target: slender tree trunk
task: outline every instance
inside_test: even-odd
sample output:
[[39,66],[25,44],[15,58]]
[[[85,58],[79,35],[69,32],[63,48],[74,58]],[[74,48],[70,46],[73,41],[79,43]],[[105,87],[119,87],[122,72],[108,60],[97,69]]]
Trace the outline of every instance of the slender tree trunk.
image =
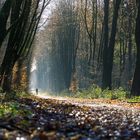
[[[93,65],[94,67],[95,58],[97,43],[97,26],[98,22],[97,24],[98,20],[98,5],[97,0],[95,2],[95,11],[93,19],[94,18],[95,18],[94,23],[94,27],[93,40],[93,45],[94,43],[93,48],[93,57],[92,55],[93,59]],[[93,10],[94,10],[94,9],[93,8]]]
[[128,30],[129,37],[128,42],[129,40],[128,45],[128,58],[129,56],[128,60],[129,58],[128,69],[128,80],[131,80],[132,76],[132,63],[133,65],[132,58],[132,20],[133,22],[132,18],[132,14],[129,14],[130,11],[131,13],[131,9],[132,10],[130,5],[132,4],[130,4],[128,10],[128,15],[129,13],[128,22],[129,27],[128,25],[129,29],[129,32]]
[[108,44],[109,32],[108,28],[109,16],[109,0],[104,0],[104,37],[103,52],[103,68],[102,83],[102,87],[103,89],[107,88],[108,84],[107,86],[108,80],[107,82],[108,78],[108,75],[106,74],[108,70],[107,63],[108,59],[107,61],[108,51]]

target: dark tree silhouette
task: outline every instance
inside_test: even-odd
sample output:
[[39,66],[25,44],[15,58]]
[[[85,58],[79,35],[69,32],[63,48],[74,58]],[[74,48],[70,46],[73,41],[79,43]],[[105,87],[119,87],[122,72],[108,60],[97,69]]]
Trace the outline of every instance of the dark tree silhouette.
[[11,1],[7,0],[6,1],[0,13],[0,18],[2,18],[0,25],[1,24],[2,24],[2,28],[1,29],[3,34],[0,37],[1,45],[6,35],[7,29],[6,31],[6,26],[8,18],[10,17],[10,25],[11,25],[9,33],[9,38],[8,43],[3,61],[0,68],[0,74],[1,76],[0,83],[4,91],[9,92],[11,89],[12,70],[17,60],[21,57],[25,57],[27,56],[29,52],[36,33],[37,29],[42,13],[44,9],[48,4],[50,0],[46,1],[47,0],[43,0],[43,3],[41,8],[40,5],[40,0],[35,1],[35,2],[31,0],[16,0],[13,4]]
[[[111,89],[112,87],[112,76],[113,62],[114,54],[115,40],[117,28],[117,21],[119,12],[119,8],[121,3],[121,0],[116,0],[114,6],[113,17],[112,21],[112,25],[110,37],[109,43],[107,49],[108,50],[104,49],[105,52],[106,50],[106,52],[103,59],[104,59],[106,60],[102,62],[104,63],[103,66],[103,76],[102,81],[103,79],[102,83],[103,82],[102,88],[104,89],[108,88]],[[107,45],[106,43],[105,45]]]

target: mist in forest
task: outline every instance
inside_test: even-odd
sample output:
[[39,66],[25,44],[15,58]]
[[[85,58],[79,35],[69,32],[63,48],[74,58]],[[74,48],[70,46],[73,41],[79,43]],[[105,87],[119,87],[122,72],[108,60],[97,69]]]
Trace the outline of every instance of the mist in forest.
[[[135,34],[135,29],[133,25],[135,24],[135,10],[131,12],[131,17],[128,10],[135,9],[135,3],[129,4],[126,7],[126,3],[121,3],[120,0],[115,2],[115,7],[112,17],[109,15],[108,11],[110,11],[114,8],[114,4],[112,2],[108,3],[101,0],[92,3],[91,1],[83,1],[77,2],[74,0],[70,0],[64,1],[60,0],[54,2],[51,6],[53,7],[49,13],[48,17],[44,25],[41,29],[37,34],[33,44],[32,61],[32,67],[36,67],[31,71],[30,80],[30,90],[34,90],[37,88],[41,92],[55,92],[70,91],[74,92],[80,89],[86,89],[94,85],[96,85],[103,89],[107,88],[112,89],[121,87],[126,90],[130,90],[132,84],[132,80],[134,73],[136,57],[135,41],[133,37]],[[108,10],[107,12],[106,7]]]
[[38,87],[38,83],[39,81],[37,79],[37,65],[35,57],[32,62],[30,74],[30,80],[29,85],[29,89],[32,93],[36,93],[35,92]]

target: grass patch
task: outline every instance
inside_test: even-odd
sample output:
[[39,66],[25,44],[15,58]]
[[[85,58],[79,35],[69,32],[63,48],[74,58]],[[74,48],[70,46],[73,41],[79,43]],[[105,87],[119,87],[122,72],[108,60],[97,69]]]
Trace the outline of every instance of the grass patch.
[[27,112],[27,114],[31,112],[29,111],[25,108],[24,107],[22,111],[21,109],[21,106],[22,104],[18,102],[19,97],[20,98],[28,97],[31,95],[25,92],[13,91],[9,93],[5,93],[1,91],[0,92],[0,115],[1,119],[3,117],[9,117],[7,116],[11,117],[12,115],[12,117],[20,115],[26,112]]
[[19,105],[20,107],[19,103],[15,102],[5,102],[7,103],[0,104],[0,117],[13,116],[18,116],[20,113]]
[[23,115],[21,116],[31,115],[32,113],[32,112],[28,107],[27,109],[26,105],[19,103],[21,102],[15,101],[7,101],[9,102],[0,103],[0,118],[4,118],[7,117],[5,118],[9,117],[8,118],[12,117],[16,117],[17,115],[17,117]]
[[132,97],[128,99],[127,98],[127,102],[132,103],[140,103],[140,96],[136,96]]

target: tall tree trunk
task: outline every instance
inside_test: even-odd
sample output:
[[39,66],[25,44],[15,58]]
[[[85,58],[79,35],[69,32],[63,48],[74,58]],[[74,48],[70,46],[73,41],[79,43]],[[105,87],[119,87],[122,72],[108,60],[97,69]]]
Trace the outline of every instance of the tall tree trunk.
[[131,4],[132,3],[129,3],[128,8],[128,15],[129,13],[128,22],[128,28],[129,26],[128,36],[129,40],[128,38],[128,58],[129,56],[128,60],[129,58],[128,67],[128,80],[131,80],[132,78],[132,63],[133,65],[132,56],[132,33],[133,35],[132,28],[133,30],[132,26],[133,18],[132,19],[132,14],[130,14],[132,9]]
[[102,88],[105,89],[108,85],[107,86],[108,80],[107,82],[108,78],[108,75],[105,73],[108,71],[108,67],[105,66],[107,66],[107,62],[108,48],[108,44],[109,32],[108,28],[109,16],[109,0],[104,0],[104,37],[103,52],[103,68],[102,83]]
[[136,26],[135,35],[137,50],[137,55],[136,66],[133,80],[131,92],[132,95],[136,95],[136,96],[140,95],[140,41],[139,37],[140,33],[140,1],[138,0],[137,0],[138,8],[138,14],[136,20]]
[[107,88],[111,89],[112,87],[112,76],[113,62],[114,54],[115,40],[117,28],[117,22],[119,10],[120,5],[121,1],[122,0],[116,0],[115,3],[113,15],[112,26],[111,33],[110,37],[109,44],[107,51],[107,55],[103,58],[108,60],[105,60],[105,63],[107,64],[103,64],[103,77],[104,75],[103,82],[103,87],[102,87],[103,89]]

